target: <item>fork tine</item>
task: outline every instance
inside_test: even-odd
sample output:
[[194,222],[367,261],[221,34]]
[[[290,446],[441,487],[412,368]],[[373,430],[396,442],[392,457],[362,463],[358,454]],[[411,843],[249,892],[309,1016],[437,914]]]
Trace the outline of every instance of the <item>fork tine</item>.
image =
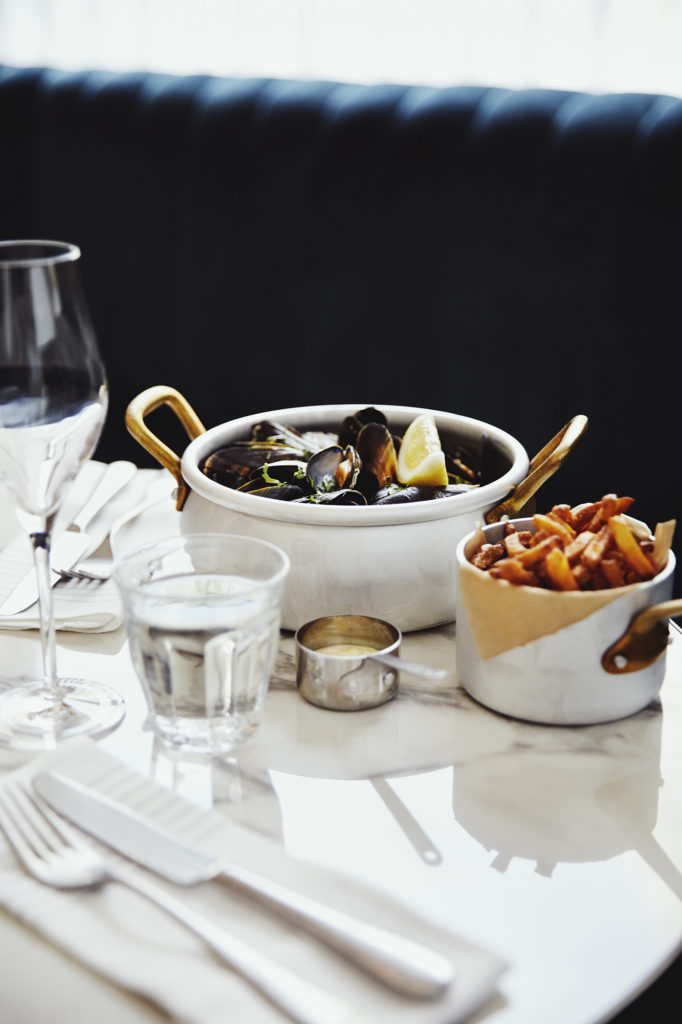
[[9,791],[9,784],[0,791],[0,825],[5,833],[8,840],[21,860],[30,870],[36,858],[40,856],[35,847],[29,839],[25,831],[18,823],[18,818],[16,810],[16,801],[12,799],[12,795]]
[[25,786],[17,782],[6,786],[2,795],[3,804],[15,836],[22,836],[23,840],[34,853],[45,858],[69,841],[49,808],[40,807]]
[[76,569],[67,570],[55,568],[54,570],[61,578],[63,582],[75,581],[92,584],[98,586],[107,581],[108,577],[102,576],[97,576],[85,572],[81,570],[74,570]]
[[0,790],[0,825],[25,868],[42,882],[61,888],[81,888],[100,884],[105,878],[104,869],[99,856],[93,848],[37,798],[35,798],[24,784],[6,782]]

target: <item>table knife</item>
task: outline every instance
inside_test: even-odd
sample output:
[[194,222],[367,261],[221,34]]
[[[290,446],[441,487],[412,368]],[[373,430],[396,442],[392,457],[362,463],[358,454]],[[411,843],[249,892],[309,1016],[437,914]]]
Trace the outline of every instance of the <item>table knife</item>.
[[454,967],[448,958],[422,944],[361,920],[269,880],[253,871],[185,844],[127,806],[82,783],[55,772],[42,772],[33,777],[33,786],[41,798],[60,814],[82,829],[130,859],[179,885],[190,885],[216,878],[229,882],[242,892],[246,892],[320,939],[390,988],[414,998],[432,999],[442,995],[454,980]]
[[[90,535],[86,530],[106,505],[135,475],[137,468],[132,462],[121,460],[108,465],[99,482],[84,505],[66,528],[54,538],[51,544],[50,561],[53,566],[63,569],[70,569],[82,558],[96,549],[106,537],[107,529]],[[32,565],[5,599],[0,608],[0,617],[18,614],[38,601],[38,589],[35,569]],[[59,573],[52,571],[52,586],[60,579]]]

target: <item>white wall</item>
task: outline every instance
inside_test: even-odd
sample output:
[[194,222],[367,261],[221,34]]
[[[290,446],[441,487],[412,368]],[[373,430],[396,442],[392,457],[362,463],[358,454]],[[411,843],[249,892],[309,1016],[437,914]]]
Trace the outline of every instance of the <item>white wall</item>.
[[78,68],[141,69],[188,73],[320,78],[367,82],[385,81],[434,84],[477,83],[518,87],[539,86],[600,91],[644,91],[682,95],[682,0],[0,0],[0,63]]

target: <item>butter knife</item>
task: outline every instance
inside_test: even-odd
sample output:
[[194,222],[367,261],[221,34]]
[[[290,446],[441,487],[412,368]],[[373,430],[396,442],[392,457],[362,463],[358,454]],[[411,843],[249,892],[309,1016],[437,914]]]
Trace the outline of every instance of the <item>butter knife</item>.
[[[107,531],[89,534],[87,530],[107,504],[135,475],[137,468],[132,462],[122,460],[109,464],[87,501],[64,531],[55,536],[51,544],[50,563],[62,569],[70,569],[83,557],[97,548],[105,538]],[[35,569],[32,565],[0,605],[0,616],[12,616],[25,610],[38,600],[38,590]],[[53,586],[62,577],[54,570],[51,575]]]
[[356,918],[261,876],[254,871],[213,856],[183,843],[125,805],[80,782],[56,772],[41,772],[32,779],[34,790],[57,812],[116,851],[177,884],[191,885],[217,877],[229,882],[239,891],[246,892],[320,939],[390,988],[413,998],[433,999],[442,995],[454,980],[455,972],[450,959],[422,944]]

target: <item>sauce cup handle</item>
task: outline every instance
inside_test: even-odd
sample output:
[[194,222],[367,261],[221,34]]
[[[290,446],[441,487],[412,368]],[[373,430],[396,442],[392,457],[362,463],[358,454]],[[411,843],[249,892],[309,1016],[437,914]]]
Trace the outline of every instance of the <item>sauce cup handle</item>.
[[177,510],[182,509],[189,493],[189,488],[183,477],[181,467],[181,457],[155,435],[147,426],[145,420],[148,415],[162,405],[168,405],[178,418],[190,438],[193,439],[205,432],[205,428],[188,402],[178,391],[168,386],[158,385],[145,390],[135,397],[129,404],[126,410],[125,419],[126,426],[131,435],[165,468],[172,474],[178,484],[177,501]]

